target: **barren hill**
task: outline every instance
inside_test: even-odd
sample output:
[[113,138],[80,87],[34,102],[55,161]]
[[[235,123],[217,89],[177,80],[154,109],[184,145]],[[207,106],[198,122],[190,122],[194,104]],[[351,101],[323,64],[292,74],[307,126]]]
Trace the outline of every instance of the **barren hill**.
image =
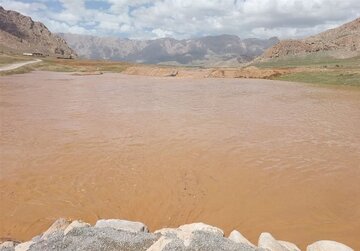
[[68,57],[71,55],[75,55],[75,52],[67,45],[66,41],[58,36],[51,33],[43,23],[35,22],[29,17],[14,11],[6,10],[0,6],[0,52],[29,53],[41,53],[45,55]]
[[152,40],[133,40],[124,38],[106,37],[101,37],[71,34],[58,34],[65,39],[72,48],[76,50],[79,56],[90,59],[105,59],[143,63],[156,64],[185,65],[212,66],[231,66],[250,61],[261,54],[268,48],[280,41],[276,38],[264,39],[250,38],[252,39],[241,39],[237,36],[229,35],[209,36],[197,38],[181,40],[170,38],[164,38]]
[[317,52],[325,52],[334,57],[339,58],[343,58],[356,56],[360,54],[360,18],[358,18],[353,21],[345,24],[333,29],[328,30],[319,34],[300,40],[285,40],[268,49],[261,57],[266,59],[287,56],[307,54]]

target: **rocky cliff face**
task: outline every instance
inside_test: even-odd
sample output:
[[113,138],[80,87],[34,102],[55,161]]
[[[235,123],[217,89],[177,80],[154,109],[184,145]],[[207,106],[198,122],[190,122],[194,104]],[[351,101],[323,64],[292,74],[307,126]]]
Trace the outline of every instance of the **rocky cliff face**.
[[163,64],[182,65],[231,66],[250,61],[254,58],[262,54],[265,50],[278,42],[278,38],[273,38],[264,40],[260,39],[246,39],[242,40],[237,36],[230,35],[210,36],[192,39],[182,40],[178,40],[170,38],[165,38],[153,40],[134,40],[110,37],[103,38],[99,37],[70,34],[58,34],[65,39],[72,48],[76,50],[79,56],[90,59],[106,59],[154,64]]
[[301,40],[286,40],[279,43],[269,49],[263,54],[262,58],[274,58],[283,57],[289,55],[307,54],[317,52],[327,52],[336,57],[350,57],[360,55],[360,18],[357,19],[334,29],[331,29],[314,36],[309,37]]
[[45,55],[68,57],[76,54],[67,44],[65,40],[58,36],[51,33],[44,24],[38,22],[34,22],[31,18],[14,11],[6,10],[0,6],[0,51],[6,52],[25,53],[35,53],[33,52],[41,53]]

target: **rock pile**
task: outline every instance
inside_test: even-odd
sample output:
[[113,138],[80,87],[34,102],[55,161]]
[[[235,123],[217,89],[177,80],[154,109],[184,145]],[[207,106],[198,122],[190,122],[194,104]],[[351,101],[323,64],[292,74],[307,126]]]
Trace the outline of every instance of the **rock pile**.
[[[97,221],[94,227],[89,224],[81,221],[71,221],[61,218],[54,222],[47,231],[27,242],[21,243],[17,243],[10,241],[6,241],[0,245],[0,251],[12,251],[69,250],[85,251],[100,250],[109,250],[136,251],[140,250],[149,251],[157,251],[184,250],[188,251],[197,250],[216,251],[220,250],[239,251],[299,251],[300,249],[294,244],[289,242],[277,240],[269,233],[262,233],[259,238],[257,247],[249,241],[239,232],[235,230],[231,232],[228,238],[224,237],[224,233],[221,229],[202,223],[196,223],[183,225],[178,228],[166,228],[150,233],[146,225],[142,223],[116,219],[102,220]],[[318,241],[308,246],[306,251],[355,251],[344,244],[333,241]]]

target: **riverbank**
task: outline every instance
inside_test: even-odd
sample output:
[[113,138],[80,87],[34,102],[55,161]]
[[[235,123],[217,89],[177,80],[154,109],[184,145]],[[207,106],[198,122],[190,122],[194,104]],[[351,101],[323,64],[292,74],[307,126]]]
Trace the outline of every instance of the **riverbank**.
[[[189,251],[196,250],[217,251],[219,250],[230,251],[300,251],[296,244],[289,242],[275,239],[270,233],[265,232],[260,235],[257,244],[253,244],[237,230],[233,230],[228,237],[225,237],[222,229],[202,223],[195,223],[183,225],[177,228],[165,228],[150,232],[147,226],[143,223],[116,219],[98,220],[94,226],[81,221],[72,221],[60,218],[51,225],[46,231],[26,242],[21,243],[13,241],[6,241],[0,245],[0,251],[28,251],[51,250],[65,250],[89,251],[93,250],[120,251],[136,251],[140,250],[153,251],[166,251],[175,250],[179,251],[183,250]],[[341,243],[327,240],[323,240],[307,245],[306,251],[354,251],[353,249]]]
[[[72,72],[80,75],[87,74],[100,74],[108,72],[117,73],[123,73],[131,75],[164,77],[179,78],[241,78],[262,79],[283,80],[287,81],[330,85],[349,86],[360,86],[360,72],[359,57],[346,59],[312,58],[307,57],[305,58],[291,58],[267,62],[257,63],[240,67],[210,67],[206,68],[198,67],[173,66],[159,65],[149,65],[103,60],[66,59],[46,58],[42,58],[37,64],[25,65],[19,68],[0,71],[0,76],[28,73],[34,71]],[[26,60],[24,57],[0,54],[0,66]]]

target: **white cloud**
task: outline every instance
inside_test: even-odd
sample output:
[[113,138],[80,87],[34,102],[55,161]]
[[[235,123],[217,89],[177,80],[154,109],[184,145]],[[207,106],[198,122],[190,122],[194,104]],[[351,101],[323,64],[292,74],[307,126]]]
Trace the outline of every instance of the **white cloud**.
[[157,38],[171,37],[173,36],[173,32],[164,30],[157,28],[158,29],[153,29],[152,32],[153,33],[155,34]]
[[9,0],[1,0],[0,3],[0,5],[7,8],[8,9],[15,10],[22,13],[29,15],[30,15],[34,12],[35,12],[46,9],[46,5],[40,2],[36,2],[28,3],[19,1]]
[[[235,34],[241,37],[265,37],[278,36],[282,38],[307,36],[344,23],[360,16],[360,0],[354,0],[249,0],[133,0],[54,0],[50,1],[40,0],[0,0],[0,4],[8,9],[12,9],[31,16],[35,19],[43,22],[54,32],[77,32],[101,35],[113,35],[126,36],[134,38],[154,38],[166,36],[172,36],[178,38],[185,38],[204,35],[225,34]],[[57,1],[63,8],[58,10],[50,10],[45,8]],[[87,4],[95,2],[99,6],[99,10],[86,8]]]
[[96,30],[92,29],[86,29],[83,27],[76,25],[68,25],[67,23],[49,19],[45,19],[46,26],[51,30],[53,31],[62,32],[67,31],[65,32],[76,34],[83,34],[96,35]]

